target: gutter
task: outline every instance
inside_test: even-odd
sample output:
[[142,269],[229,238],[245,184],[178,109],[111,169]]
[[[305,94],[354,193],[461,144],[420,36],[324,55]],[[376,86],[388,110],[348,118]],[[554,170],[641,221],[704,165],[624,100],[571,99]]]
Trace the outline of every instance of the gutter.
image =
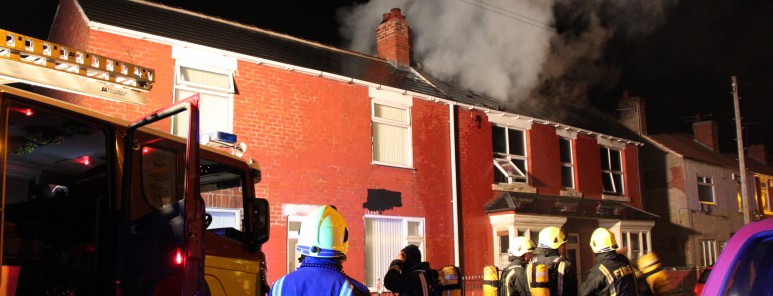
[[458,170],[456,160],[456,141],[455,130],[456,126],[455,115],[455,104],[448,104],[449,108],[449,144],[450,150],[451,172],[452,205],[453,223],[454,251],[454,265],[460,268],[460,250],[459,227],[459,216],[458,195],[457,172]]

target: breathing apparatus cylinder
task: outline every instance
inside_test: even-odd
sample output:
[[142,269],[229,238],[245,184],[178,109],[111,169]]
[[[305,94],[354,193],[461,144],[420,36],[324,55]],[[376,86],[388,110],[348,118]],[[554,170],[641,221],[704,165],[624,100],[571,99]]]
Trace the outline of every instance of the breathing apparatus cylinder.
[[459,267],[453,266],[446,266],[440,269],[440,279],[442,287],[442,291],[441,295],[448,296],[461,296],[461,284],[460,279],[461,275]]
[[483,296],[497,296],[499,291],[498,292],[499,281],[498,274],[498,270],[496,266],[490,266],[485,266],[483,270]]

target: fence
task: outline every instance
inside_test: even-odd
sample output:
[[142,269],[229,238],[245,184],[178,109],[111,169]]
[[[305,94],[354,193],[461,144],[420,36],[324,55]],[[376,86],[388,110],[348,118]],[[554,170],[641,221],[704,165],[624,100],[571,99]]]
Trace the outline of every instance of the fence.
[[462,276],[462,295],[479,296],[483,296],[483,276],[479,275],[477,276]]

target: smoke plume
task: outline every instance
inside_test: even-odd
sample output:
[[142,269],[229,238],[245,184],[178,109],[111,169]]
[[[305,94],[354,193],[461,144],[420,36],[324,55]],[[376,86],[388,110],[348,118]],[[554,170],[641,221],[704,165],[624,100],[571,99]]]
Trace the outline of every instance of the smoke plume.
[[529,99],[543,105],[547,102],[566,102],[580,105],[587,103],[588,94],[592,88],[615,86],[619,78],[617,47],[611,49],[609,40],[633,40],[646,35],[665,20],[665,14],[675,0],[639,0],[623,1],[601,0],[483,0],[423,0],[419,1],[399,0],[394,1],[372,0],[367,3],[342,8],[337,13],[341,34],[351,50],[369,54],[375,54],[375,30],[385,13],[392,8],[401,8],[413,31],[413,59],[419,67],[439,78],[456,83],[462,87],[492,96],[511,106]]

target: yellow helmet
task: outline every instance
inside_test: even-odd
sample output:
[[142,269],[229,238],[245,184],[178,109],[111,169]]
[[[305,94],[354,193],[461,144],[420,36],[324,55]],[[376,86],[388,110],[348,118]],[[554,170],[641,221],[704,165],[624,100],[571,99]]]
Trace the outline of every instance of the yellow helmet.
[[305,255],[310,257],[329,258],[344,257],[348,251],[348,230],[346,222],[337,210],[331,206],[323,206],[306,216],[301,225],[299,232],[299,239],[296,250]]
[[566,237],[563,231],[557,227],[551,226],[547,227],[540,231],[538,241],[539,243],[538,247],[542,248],[553,249],[557,249],[563,244],[567,242]]
[[593,233],[590,241],[590,245],[594,253],[603,253],[613,251],[617,249],[618,247],[615,236],[608,229],[604,228],[597,228]]
[[529,252],[533,252],[536,248],[535,243],[531,239],[524,237],[516,237],[510,239],[508,251],[509,255],[519,257]]

